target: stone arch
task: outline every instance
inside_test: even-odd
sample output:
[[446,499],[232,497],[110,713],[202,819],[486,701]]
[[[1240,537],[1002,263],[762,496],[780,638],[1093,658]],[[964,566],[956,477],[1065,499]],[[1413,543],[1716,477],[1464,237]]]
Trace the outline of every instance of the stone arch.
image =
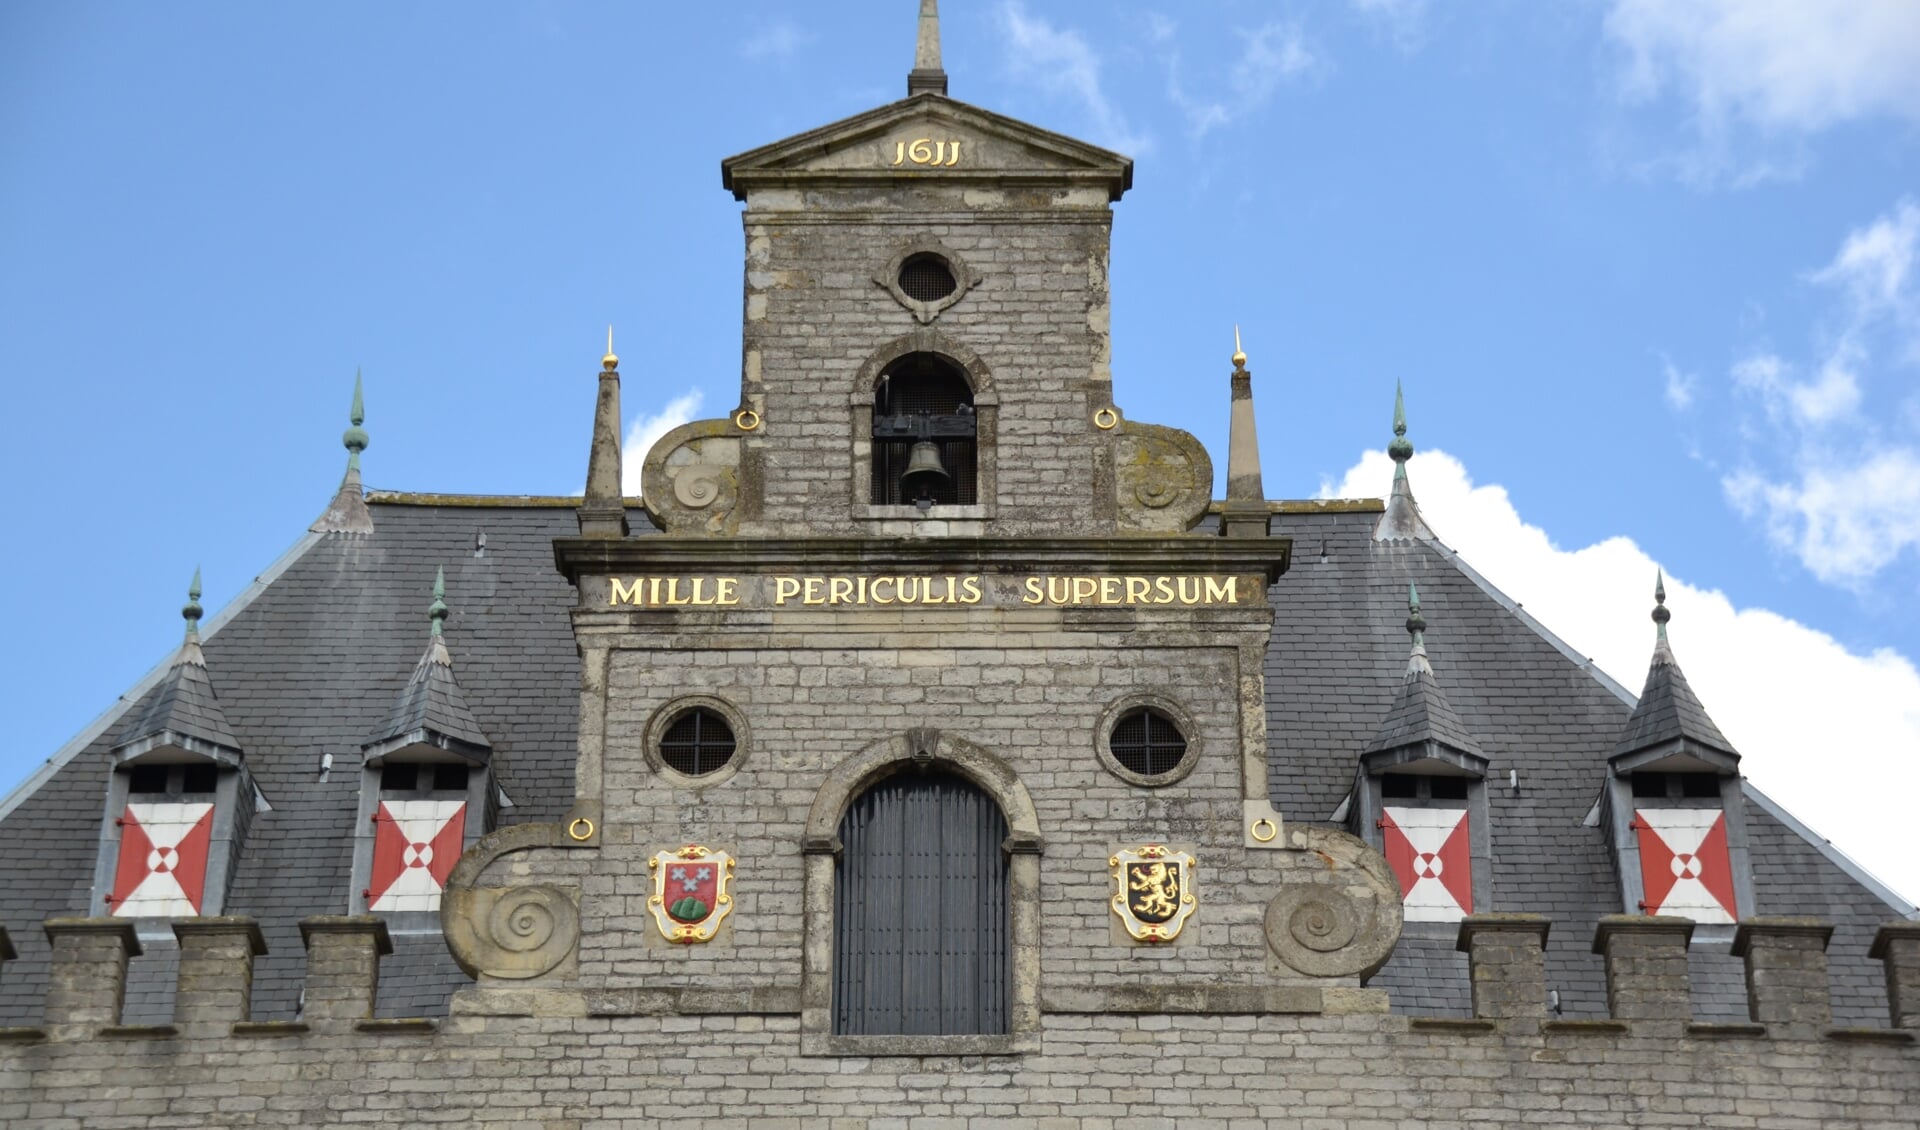
[[[1039,1050],[1040,1028],[1039,976],[1040,956],[1039,854],[1043,846],[1036,809],[1024,785],[1009,763],[981,746],[924,727],[868,744],[832,768],[818,788],[806,822],[803,841],[805,934],[803,948],[801,1040],[803,1054],[1005,1054]],[[837,1036],[832,1030],[835,891],[839,823],[852,801],[875,782],[916,766],[943,770],[965,779],[996,801],[1007,821],[1009,1001],[1007,1034],[920,1036]]]
[[975,407],[997,407],[998,400],[991,369],[976,352],[945,333],[930,327],[923,327],[886,343],[873,352],[859,368],[849,390],[848,403],[854,407],[871,406],[879,377],[891,364],[913,353],[929,353],[942,357],[956,365],[963,371],[972,387]]

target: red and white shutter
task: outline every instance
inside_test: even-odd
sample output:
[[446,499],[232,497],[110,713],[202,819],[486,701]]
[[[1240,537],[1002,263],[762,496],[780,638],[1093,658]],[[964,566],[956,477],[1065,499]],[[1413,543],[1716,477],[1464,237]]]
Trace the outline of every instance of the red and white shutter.
[[1409,921],[1456,922],[1473,912],[1469,818],[1466,809],[1416,808],[1389,808],[1383,810],[1382,824],[1385,853],[1404,894],[1404,918]]
[[1675,915],[1703,923],[1730,924],[1736,921],[1737,911],[1723,809],[1639,809],[1632,823],[1638,837],[1644,892],[1642,907],[1649,915]]
[[130,917],[188,917],[200,915],[203,902],[213,810],[213,803],[129,802],[122,815],[119,855],[108,909],[111,915]]
[[370,885],[367,893],[368,909],[375,912],[437,911],[443,886],[463,849],[465,801],[455,800],[382,801],[377,812]]

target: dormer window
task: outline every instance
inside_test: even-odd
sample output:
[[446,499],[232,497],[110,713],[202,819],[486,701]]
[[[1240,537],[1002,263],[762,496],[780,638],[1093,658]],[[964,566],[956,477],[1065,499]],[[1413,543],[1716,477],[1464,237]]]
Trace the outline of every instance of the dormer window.
[[880,505],[914,505],[926,510],[937,505],[974,505],[978,499],[977,426],[972,387],[960,366],[933,353],[911,353],[896,360],[881,374],[874,391],[871,454],[871,502]]
[[199,579],[197,573],[183,615],[187,621],[186,637],[165,677],[150,693],[113,752],[115,762],[95,879],[94,913],[141,919],[169,919],[221,913],[234,858],[254,810],[255,792],[238,743],[218,703],[199,639]]
[[454,675],[450,652],[441,632],[447,614],[444,573],[437,573],[428,614],[431,624],[428,646],[401,692],[381,734],[362,746],[362,785],[353,874],[356,910],[388,916],[390,930],[435,930],[442,889],[459,857],[490,825],[495,794],[490,780],[491,746],[469,708]]

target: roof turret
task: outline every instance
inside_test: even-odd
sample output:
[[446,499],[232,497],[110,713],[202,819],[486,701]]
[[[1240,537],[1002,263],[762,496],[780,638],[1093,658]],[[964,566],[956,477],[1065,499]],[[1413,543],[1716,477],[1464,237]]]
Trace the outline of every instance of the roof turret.
[[1430,664],[1424,644],[1425,623],[1416,586],[1409,583],[1406,627],[1411,639],[1411,649],[1401,687],[1386,718],[1364,752],[1369,755],[1400,751],[1420,750],[1429,756],[1439,753],[1458,755],[1485,760],[1479,746],[1452,708]]
[[474,762],[484,762],[490,757],[491,745],[471,711],[456,680],[441,626],[450,612],[445,602],[444,568],[436,570],[432,603],[427,607],[430,625],[428,646],[400,694],[382,732],[362,746],[364,757],[374,761],[405,749],[426,746],[452,753]]
[[1611,757],[1618,758],[1679,742],[1706,748],[1737,759],[1738,753],[1717,727],[1690,686],[1671,649],[1666,629],[1672,613],[1665,606],[1664,574],[1657,569],[1655,596],[1656,604],[1651,616],[1656,625],[1656,641],[1646,684]]
[[168,671],[124,732],[125,739],[113,749],[116,760],[124,765],[160,751],[189,754],[236,766],[243,752],[219,704],[206,665],[197,626],[202,615],[200,571],[197,567],[181,614],[186,623],[184,638]]

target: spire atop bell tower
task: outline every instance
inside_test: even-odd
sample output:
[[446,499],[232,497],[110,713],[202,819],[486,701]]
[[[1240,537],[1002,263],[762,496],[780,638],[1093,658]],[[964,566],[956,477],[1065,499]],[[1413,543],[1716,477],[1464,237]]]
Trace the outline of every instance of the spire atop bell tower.
[[914,63],[907,80],[908,96],[924,93],[948,94],[948,78],[942,66],[937,0],[921,0]]

